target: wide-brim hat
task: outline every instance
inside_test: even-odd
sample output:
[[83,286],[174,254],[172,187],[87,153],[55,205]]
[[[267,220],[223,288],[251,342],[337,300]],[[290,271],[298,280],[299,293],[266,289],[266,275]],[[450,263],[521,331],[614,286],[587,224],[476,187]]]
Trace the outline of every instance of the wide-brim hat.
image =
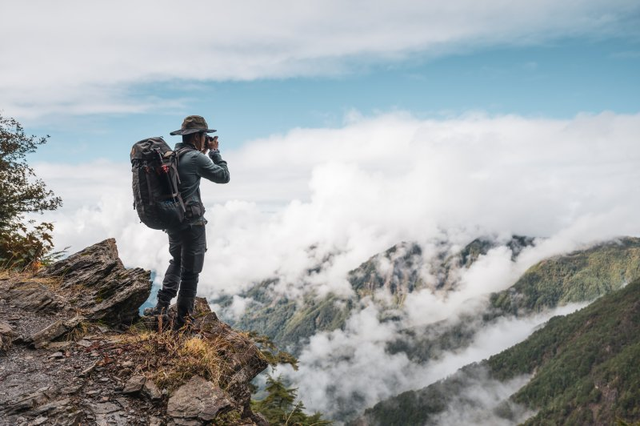
[[181,129],[171,132],[170,135],[186,135],[199,132],[203,132],[210,133],[217,131],[214,129],[209,129],[207,123],[203,117],[196,115],[192,115],[185,118],[182,124]]

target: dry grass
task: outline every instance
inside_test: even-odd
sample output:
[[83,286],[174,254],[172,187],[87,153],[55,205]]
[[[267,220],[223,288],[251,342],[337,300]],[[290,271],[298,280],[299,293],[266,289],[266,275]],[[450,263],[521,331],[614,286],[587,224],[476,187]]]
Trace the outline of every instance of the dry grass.
[[78,325],[65,335],[65,341],[72,341],[76,342],[82,339],[88,332],[90,328],[91,324],[87,321],[81,321]]
[[36,283],[44,285],[53,290],[54,290],[60,287],[62,283],[62,277],[37,277],[36,274],[39,271],[21,271],[9,269],[0,269],[0,279],[4,280],[8,280],[12,282],[23,281],[27,281]]
[[223,377],[230,374],[230,369],[223,354],[232,347],[231,343],[221,339],[206,339],[197,334],[183,333],[176,333],[171,331],[157,332],[142,331],[123,338],[133,350],[133,355],[137,360],[137,373],[142,374],[151,379],[162,389],[174,390],[189,380],[192,376],[198,375],[224,389]]

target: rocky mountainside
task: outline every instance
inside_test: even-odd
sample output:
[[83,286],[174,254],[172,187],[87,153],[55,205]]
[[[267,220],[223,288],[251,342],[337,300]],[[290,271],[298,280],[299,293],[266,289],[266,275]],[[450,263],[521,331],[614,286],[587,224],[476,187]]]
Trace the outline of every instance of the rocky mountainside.
[[[493,238],[475,239],[456,254],[450,255],[448,246],[443,244],[441,253],[434,262],[424,258],[421,247],[414,243],[405,242],[397,244],[384,252],[374,256],[349,273],[348,278],[356,297],[345,299],[332,294],[319,298],[314,294],[307,294],[302,302],[289,299],[270,290],[278,283],[277,279],[263,280],[241,296],[253,301],[251,307],[240,320],[225,319],[239,329],[255,331],[270,338],[280,347],[297,354],[308,338],[320,331],[330,331],[344,327],[347,319],[354,311],[362,308],[361,301],[366,298],[371,298],[382,307],[385,316],[392,318],[409,293],[428,287],[435,292],[447,292],[456,286],[456,270],[468,268],[480,257],[499,245]],[[533,243],[533,238],[515,236],[505,245],[512,251],[514,260],[522,250]],[[232,298],[222,298],[213,302],[225,307],[231,304]],[[428,283],[423,280],[424,271],[436,278],[434,282]]]
[[[258,302],[248,308],[245,315],[235,326],[256,329],[273,337],[280,344],[296,349],[304,348],[308,338],[321,331],[342,330],[336,334],[324,334],[320,340],[353,335],[352,322],[347,327],[347,319],[367,307],[367,300],[375,302],[377,319],[384,327],[393,327],[393,333],[382,342],[384,354],[395,359],[405,359],[426,371],[433,365],[444,362],[458,354],[472,354],[475,343],[489,332],[522,320],[522,324],[536,322],[531,316],[573,302],[589,303],[599,296],[618,289],[640,276],[640,238],[622,238],[572,253],[547,259],[533,266],[509,289],[485,297],[472,308],[441,321],[411,326],[403,305],[413,292],[422,292],[446,300],[461,282],[461,277],[480,260],[498,253],[502,263],[511,251],[511,260],[517,260],[524,247],[531,244],[531,239],[515,238],[505,246],[504,241],[496,252],[489,252],[499,244],[491,240],[475,240],[456,254],[427,259],[418,245],[407,243],[401,244],[373,257],[348,275],[356,297],[345,300],[332,295],[320,299],[309,294],[301,304],[276,296],[269,289],[274,282],[265,281],[247,293]],[[363,405],[361,393],[354,388],[349,395],[342,395],[331,404],[342,407],[332,414],[335,420],[348,420],[379,400],[372,398]],[[357,349],[345,349],[343,357],[335,361],[344,364],[356,362]],[[330,355],[321,360],[315,359],[319,364],[303,365],[303,369],[311,370],[335,357]],[[332,399],[331,388],[325,387],[326,398]],[[409,388],[398,386],[396,392],[403,392]],[[305,350],[302,358],[307,359],[311,353]],[[328,374],[336,374],[327,364]],[[389,380],[394,380],[396,372],[391,372]],[[331,376],[338,386],[340,378]],[[427,283],[423,276],[430,276]]]
[[609,292],[616,290],[640,276],[640,238],[622,238],[609,242],[603,243],[587,249],[544,260],[533,266],[509,289],[492,295],[491,300],[494,315],[526,315],[560,305],[576,302],[589,301]]
[[136,425],[185,425],[216,424],[241,425],[266,424],[265,419],[251,411],[251,380],[268,366],[266,356],[247,334],[235,330],[218,320],[203,298],[198,301],[193,329],[183,332],[161,331],[167,327],[152,320],[139,321],[138,309],[148,297],[151,289],[150,273],[139,268],[125,270],[118,256],[115,240],[110,239],[86,249],[50,266],[37,276],[5,272],[0,272],[0,425]]
[[403,352],[416,362],[438,358],[441,353],[466,347],[473,339],[477,332],[503,318],[522,317],[572,303],[590,302],[600,296],[619,289],[626,284],[640,277],[640,238],[621,238],[567,254],[546,259],[531,267],[509,289],[491,294],[489,304],[485,311],[461,316],[454,321],[443,321],[425,326],[402,330],[395,341],[391,343],[389,349],[392,353]]
[[[311,294],[306,295],[302,303],[275,294],[270,290],[277,280],[266,280],[256,285],[242,296],[253,300],[253,304],[241,319],[231,324],[240,329],[253,330],[269,337],[282,348],[298,353],[308,338],[319,332],[343,328],[351,314],[362,307],[361,301],[366,298],[373,299],[381,308],[383,319],[393,320],[408,294],[427,287],[436,293],[444,293],[456,287],[459,271],[470,267],[481,256],[499,245],[494,239],[475,239],[455,255],[446,255],[446,249],[435,262],[425,260],[421,248],[414,243],[401,243],[373,257],[351,272],[348,279],[357,297],[344,299],[332,294],[320,299]],[[509,289],[492,295],[488,309],[478,314],[464,316],[453,322],[446,321],[417,328],[404,329],[388,349],[392,352],[404,352],[415,361],[431,360],[443,351],[462,348],[472,340],[477,330],[500,317],[521,316],[573,302],[588,302],[640,276],[640,238],[623,238],[569,254],[545,260],[533,266]],[[522,250],[533,243],[533,238],[514,236],[506,245],[515,260]],[[421,271],[426,271],[436,279],[435,283],[425,283]],[[223,306],[230,304],[230,299],[215,301]]]
[[[587,307],[564,317],[555,317],[523,342],[478,364],[467,366],[448,378],[420,390],[407,392],[379,403],[351,424],[355,426],[391,425],[435,425],[454,422],[458,424],[516,424],[522,422],[526,425],[560,424],[591,425],[613,424],[617,421],[640,422],[640,332],[640,280],[636,280],[621,289],[603,296]],[[491,388],[503,390],[503,396],[489,403]],[[504,389],[512,389],[505,394]]]

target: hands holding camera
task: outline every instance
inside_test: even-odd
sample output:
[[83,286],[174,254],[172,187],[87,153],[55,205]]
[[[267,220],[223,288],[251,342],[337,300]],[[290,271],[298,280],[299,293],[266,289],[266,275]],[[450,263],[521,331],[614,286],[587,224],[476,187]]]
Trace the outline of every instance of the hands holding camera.
[[210,137],[212,136],[205,135],[205,142],[202,148],[202,153],[206,154],[208,150],[217,150],[219,146],[218,137],[219,136]]

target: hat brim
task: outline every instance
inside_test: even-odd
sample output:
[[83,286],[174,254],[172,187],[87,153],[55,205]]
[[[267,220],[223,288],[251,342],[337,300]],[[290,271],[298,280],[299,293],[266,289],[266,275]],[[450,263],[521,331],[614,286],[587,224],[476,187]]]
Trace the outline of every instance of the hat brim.
[[201,132],[212,133],[217,131],[214,129],[202,129],[193,128],[189,129],[181,129],[171,132],[170,135],[185,135]]

